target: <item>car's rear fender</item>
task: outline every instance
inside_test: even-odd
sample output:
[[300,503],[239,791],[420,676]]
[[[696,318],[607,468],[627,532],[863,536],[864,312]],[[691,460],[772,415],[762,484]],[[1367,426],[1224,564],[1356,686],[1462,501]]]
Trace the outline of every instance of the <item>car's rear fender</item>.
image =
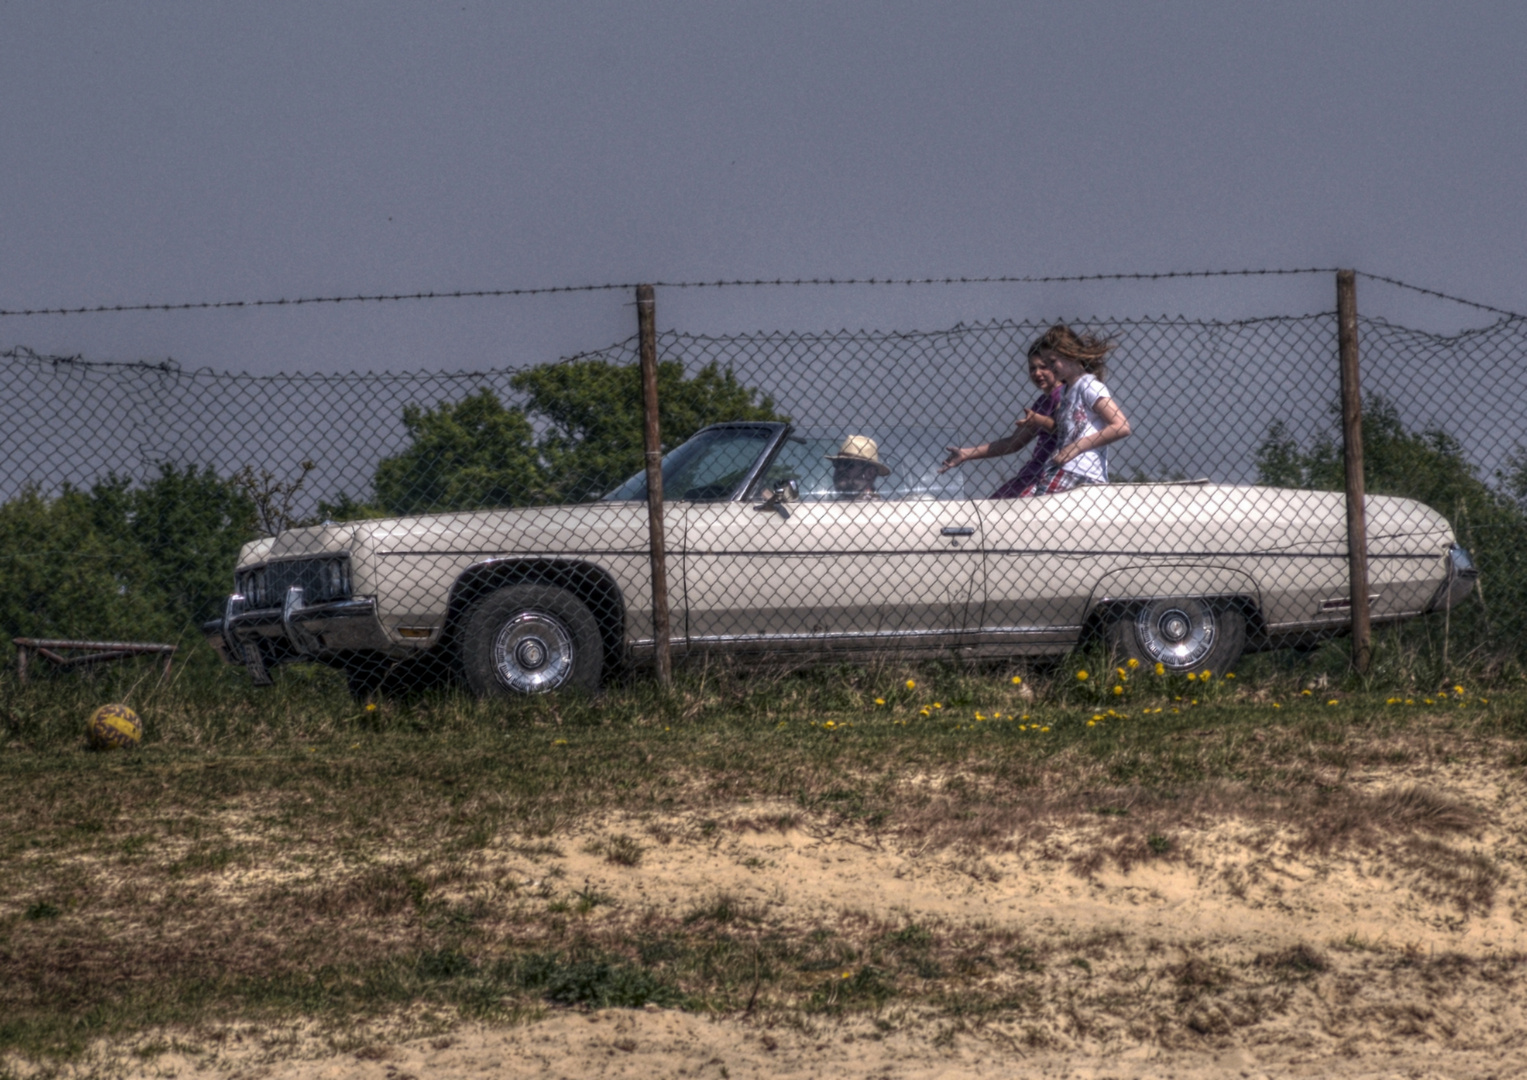
[[1151,564],[1112,570],[1099,580],[1089,600],[1081,637],[1083,642],[1100,632],[1111,619],[1141,602],[1159,598],[1198,597],[1220,600],[1238,607],[1246,618],[1248,643],[1255,649],[1265,638],[1260,591],[1255,581],[1245,572],[1233,568],[1195,564]]
[[613,670],[623,662],[625,635],[625,602],[613,577],[603,568],[587,561],[505,557],[484,560],[468,567],[457,579],[451,588],[443,642],[449,649],[454,647],[455,631],[473,604],[482,597],[502,587],[526,582],[556,586],[568,590],[586,605],[598,624],[605,647],[606,670]]

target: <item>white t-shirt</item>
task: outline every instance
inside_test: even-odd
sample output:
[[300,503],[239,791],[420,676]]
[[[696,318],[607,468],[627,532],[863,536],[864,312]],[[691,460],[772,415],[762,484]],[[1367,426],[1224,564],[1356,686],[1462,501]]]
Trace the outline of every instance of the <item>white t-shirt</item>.
[[[1098,401],[1112,396],[1107,387],[1091,374],[1083,374],[1067,388],[1055,413],[1057,442],[1057,448],[1064,447],[1078,440],[1101,431],[1107,424],[1095,409]],[[1073,474],[1085,482],[1106,483],[1108,478],[1107,465],[1107,446],[1081,453],[1060,467],[1065,471]]]

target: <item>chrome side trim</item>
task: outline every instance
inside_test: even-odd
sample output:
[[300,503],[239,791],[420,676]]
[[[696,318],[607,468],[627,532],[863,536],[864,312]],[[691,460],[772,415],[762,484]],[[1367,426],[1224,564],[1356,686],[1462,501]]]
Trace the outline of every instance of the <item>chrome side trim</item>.
[[[761,644],[776,643],[787,644],[820,642],[825,643],[850,641],[915,640],[956,637],[977,639],[987,636],[1041,637],[1080,634],[1081,625],[1034,626],[987,627],[973,630],[956,629],[872,631],[794,632],[771,634],[728,634],[697,635],[674,641],[695,646]],[[630,640],[630,647],[641,649],[654,647],[656,641],[650,637]]]

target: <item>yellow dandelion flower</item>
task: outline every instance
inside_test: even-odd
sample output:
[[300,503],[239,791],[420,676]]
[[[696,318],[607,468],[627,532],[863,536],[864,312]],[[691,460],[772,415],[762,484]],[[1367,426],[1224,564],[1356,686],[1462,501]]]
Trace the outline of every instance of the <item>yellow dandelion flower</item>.
[[1095,726],[1097,721],[1095,719],[1087,721],[1087,726],[1091,727]]
[[1338,699],[1331,699],[1327,701],[1327,706],[1334,706],[1339,704]]
[[1125,668],[1121,667],[1117,667],[1115,670],[1120,679],[1124,679],[1127,678],[1127,674]]
[[933,703],[933,708],[940,711],[943,707],[940,702]]
[[1281,709],[1281,704],[1276,702],[1272,704],[1275,709],[1276,708]]
[[974,714],[974,719],[977,721],[985,721],[986,717],[979,713]]
[[825,722],[823,726],[827,728],[832,728],[836,727],[835,721],[828,720],[830,721]]
[[1465,693],[1464,688],[1460,685],[1456,685],[1453,687],[1453,691],[1455,694],[1462,695]]
[[1189,704],[1196,705],[1199,703],[1197,699],[1192,699]]
[[851,977],[851,974],[848,972],[843,972],[841,976],[843,979],[847,979]]
[[558,739],[553,741],[553,745],[556,746],[567,745],[567,739]]
[[1433,699],[1429,698],[1424,699],[1424,704],[1430,705],[1434,704]]
[[1410,705],[1414,705],[1414,699],[1410,698],[1406,698],[1403,704]]
[[882,706],[886,704],[885,699],[876,697],[875,704],[879,706]]
[[1301,696],[1312,696],[1312,691],[1307,688],[1301,691]]
[[913,690],[916,686],[916,682],[911,679],[907,679],[904,685],[907,690]]
[[1026,721],[1030,720],[1030,714],[1025,714],[1020,717],[1021,720]]
[[1021,677],[1016,675],[1011,678],[1011,685],[1021,685],[1022,681]]
[[1113,694],[1116,696],[1122,695],[1124,692],[1124,688],[1120,685],[1116,685],[1113,689]]
[[1191,682],[1196,681],[1197,675],[1192,672],[1188,672],[1186,676],[1187,680]]
[[1078,670],[1076,673],[1076,678],[1080,681],[1085,681],[1090,677],[1088,672],[1085,670]]
[[1181,710],[1174,706],[1171,711],[1175,715],[1179,715]]
[[1236,678],[1235,673],[1231,672],[1225,674],[1224,679],[1232,679]]
[[370,712],[376,711],[378,707],[375,703],[368,703],[365,707],[365,711]]
[[1139,659],[1131,657],[1127,660],[1126,667],[1133,671],[1139,667]]
[[1163,676],[1165,673],[1165,667],[1163,662],[1157,662],[1154,666],[1154,673],[1158,676]]

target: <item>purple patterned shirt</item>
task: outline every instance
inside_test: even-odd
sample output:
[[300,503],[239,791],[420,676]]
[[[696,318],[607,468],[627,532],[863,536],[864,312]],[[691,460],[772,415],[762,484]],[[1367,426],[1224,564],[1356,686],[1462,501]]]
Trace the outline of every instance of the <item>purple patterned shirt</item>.
[[[1007,499],[1016,498],[1039,479],[1057,447],[1056,432],[1041,430],[1034,439],[1031,457],[1016,476],[1002,484],[992,495],[992,499]],[[1046,417],[1053,416],[1065,390],[1064,384],[1059,384],[1049,393],[1040,396],[1030,407],[1033,412]]]

